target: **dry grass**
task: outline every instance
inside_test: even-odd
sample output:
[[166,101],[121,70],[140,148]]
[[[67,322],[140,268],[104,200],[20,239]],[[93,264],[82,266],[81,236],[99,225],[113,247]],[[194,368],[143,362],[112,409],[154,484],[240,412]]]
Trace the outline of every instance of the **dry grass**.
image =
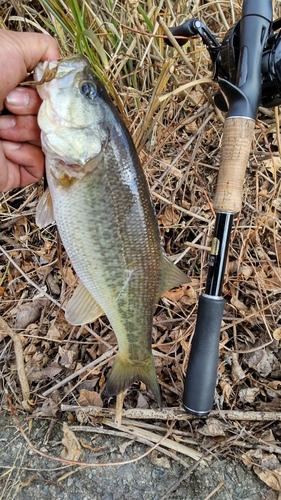
[[[165,46],[163,39],[163,22],[168,26],[180,24],[187,17],[200,17],[220,39],[241,13],[241,2],[223,1],[160,1],[158,7],[154,1],[105,2],[44,0],[36,2],[14,2],[2,9],[1,25],[14,30],[49,31],[57,37],[63,55],[79,51],[86,53],[90,58],[98,75],[104,80],[127,124],[136,144],[151,190],[166,251],[192,279],[191,285],[166,293],[155,310],[153,330],[153,348],[165,406],[179,408],[189,352],[189,341],[195,325],[198,296],[204,290],[208,260],[208,248],[214,222],[213,199],[218,168],[223,118],[209,100],[218,85],[210,80],[209,56],[199,39],[193,38],[184,48],[184,59],[175,49]],[[55,225],[39,232],[34,220],[35,207],[43,189],[42,185],[34,185],[24,189],[1,195],[0,311],[3,317],[21,339],[26,373],[31,392],[30,401],[37,415],[58,416],[60,404],[103,405],[105,409],[114,407],[114,401],[109,401],[103,391],[108,371],[112,364],[116,339],[105,317],[86,327],[71,327],[66,323],[61,307],[75,284],[75,278],[69,261],[57,237]],[[281,412],[280,364],[281,308],[280,158],[279,115],[277,110],[260,111],[246,177],[242,210],[235,219],[223,292],[227,302],[223,320],[216,401],[217,407],[224,410],[267,411]],[[254,442],[272,443],[280,437],[280,424],[276,421],[265,425],[264,421],[242,427],[232,424],[221,433],[198,419],[191,419],[191,426],[179,422],[179,427],[187,436],[200,431],[207,448],[220,441],[230,455],[236,454],[236,448],[230,446],[232,435],[236,432],[251,447]],[[11,338],[5,332],[1,338],[0,370],[3,388],[12,394],[16,408],[21,408],[22,396],[17,380],[15,354]],[[134,384],[128,392],[124,406],[153,407],[154,403],[143,387]],[[49,387],[96,359],[96,365],[63,385],[48,397],[41,396]],[[279,3],[274,1],[275,17],[281,16]],[[6,396],[3,391],[2,407],[7,408]],[[110,348],[109,357],[102,357]]]

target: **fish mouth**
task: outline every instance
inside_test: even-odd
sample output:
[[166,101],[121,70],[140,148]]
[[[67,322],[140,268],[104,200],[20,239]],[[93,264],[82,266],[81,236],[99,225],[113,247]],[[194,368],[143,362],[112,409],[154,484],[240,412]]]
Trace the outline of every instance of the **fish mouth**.
[[[83,128],[80,124],[76,127],[72,122],[65,119],[62,122],[62,118],[51,105],[51,94],[55,86],[55,90],[70,88],[76,86],[80,76],[84,73],[85,68],[89,67],[89,63],[85,57],[79,54],[75,55],[54,61],[48,61],[40,62],[36,67],[34,71],[34,83],[40,96],[43,101],[49,102],[49,104],[45,106],[45,111],[50,121],[59,121],[61,126],[75,128],[79,129]],[[86,124],[84,128],[88,128]]]
[[34,71],[34,80],[37,85],[42,85],[54,79],[58,80],[58,87],[59,85],[59,80],[63,78],[64,80],[64,86],[69,84],[70,85],[77,74],[81,73],[88,66],[88,62],[86,58],[80,54],[76,54],[76,55],[64,58],[61,60],[40,62],[36,67]]

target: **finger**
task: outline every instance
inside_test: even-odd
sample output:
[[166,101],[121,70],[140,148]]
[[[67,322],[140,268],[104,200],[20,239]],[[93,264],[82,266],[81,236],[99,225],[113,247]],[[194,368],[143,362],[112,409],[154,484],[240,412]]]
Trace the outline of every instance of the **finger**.
[[11,173],[8,167],[6,158],[3,151],[1,141],[0,144],[0,193],[3,191],[9,190],[9,184],[11,183],[9,179],[11,175]]
[[5,108],[14,114],[24,115],[28,114],[32,114],[36,115],[42,102],[36,90],[29,88],[17,87],[8,94],[5,100]]
[[6,169],[7,175],[5,181],[0,175],[0,192],[10,191],[16,188],[23,187],[34,183],[37,179],[34,180],[34,176],[25,168],[27,167],[20,166],[16,164],[11,161],[6,159]]
[[40,130],[38,125],[36,116],[32,115],[23,116],[11,115],[4,115],[0,117],[0,138],[4,139],[8,141],[21,142],[26,142],[31,143],[39,147],[41,143],[40,138]]
[[8,93],[16,87],[19,83],[25,79],[28,72],[32,71],[39,61],[52,60],[59,58],[59,54],[58,47],[55,40],[51,36],[36,33],[22,32],[16,32],[0,29],[1,65],[5,72],[5,77],[1,83],[0,96],[0,103],[2,103]]
[[0,157],[0,163],[3,159],[5,160],[6,174],[1,174],[5,169],[2,162],[1,164],[0,175],[0,190],[9,190],[18,187],[23,187],[29,184],[36,182],[41,179],[44,173],[44,156],[40,148],[27,143],[15,143],[6,141],[2,141],[2,158]]

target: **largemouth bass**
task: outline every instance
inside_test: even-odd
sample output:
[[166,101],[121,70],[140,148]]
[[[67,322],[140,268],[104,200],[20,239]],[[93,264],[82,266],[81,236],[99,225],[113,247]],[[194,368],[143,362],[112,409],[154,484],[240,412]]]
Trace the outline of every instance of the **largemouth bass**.
[[37,210],[37,223],[41,228],[55,220],[64,246],[80,281],[66,308],[65,318],[73,325],[81,325],[93,321],[101,315],[106,314],[117,337],[119,349],[107,382],[107,394],[115,395],[123,391],[136,380],[142,380],[151,390],[160,406],[161,398],[151,347],[151,334],[154,305],[164,291],[189,281],[185,274],[169,261],[161,246],[158,226],[146,179],[132,140],[118,112],[108,96],[103,85],[93,73],[86,59],[81,56],[74,56],[58,62],[40,63],[35,71],[35,78],[38,82],[37,90],[43,101],[38,114],[38,122],[41,129],[42,146],[46,156],[46,174],[49,188],[39,202]]

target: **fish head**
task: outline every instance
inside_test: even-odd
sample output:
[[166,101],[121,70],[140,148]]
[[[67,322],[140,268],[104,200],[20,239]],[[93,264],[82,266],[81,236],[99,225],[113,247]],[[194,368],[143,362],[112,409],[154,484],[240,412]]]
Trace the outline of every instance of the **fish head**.
[[41,132],[42,148],[49,159],[58,161],[52,163],[58,165],[60,169],[65,170],[68,176],[81,178],[91,169],[102,153],[108,141],[109,132],[106,123],[106,107],[105,102],[108,98],[103,85],[93,73],[86,58],[78,55],[63,59],[65,60],[40,63],[35,69],[35,81],[37,81],[37,90],[42,100],[38,115],[38,122]]

